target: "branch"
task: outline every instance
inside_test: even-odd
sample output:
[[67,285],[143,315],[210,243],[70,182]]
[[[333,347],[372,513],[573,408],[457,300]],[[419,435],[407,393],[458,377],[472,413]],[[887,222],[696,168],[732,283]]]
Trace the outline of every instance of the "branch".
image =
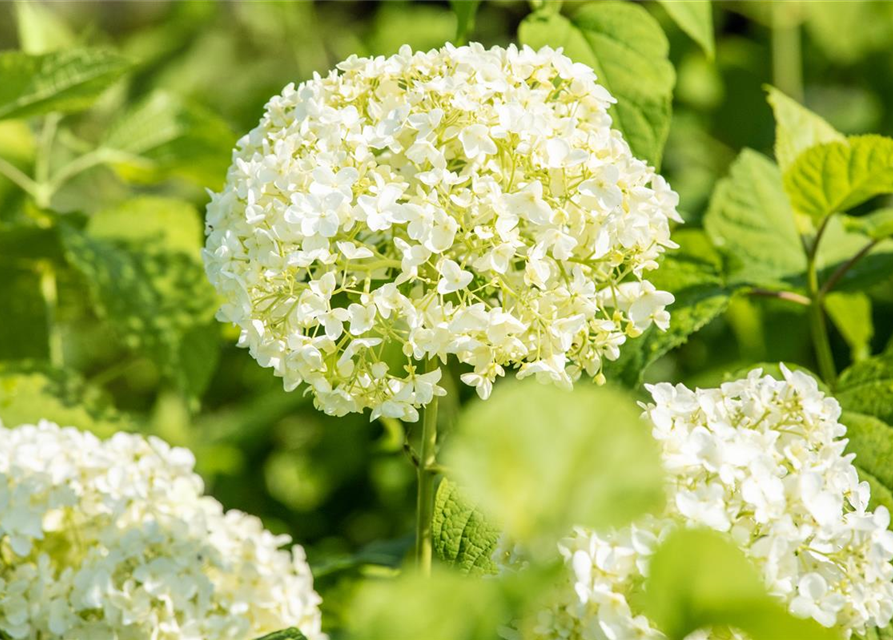
[[846,273],[878,244],[879,240],[875,239],[866,244],[862,249],[849,260],[838,267],[822,286],[818,293],[819,297],[823,297],[844,277]]

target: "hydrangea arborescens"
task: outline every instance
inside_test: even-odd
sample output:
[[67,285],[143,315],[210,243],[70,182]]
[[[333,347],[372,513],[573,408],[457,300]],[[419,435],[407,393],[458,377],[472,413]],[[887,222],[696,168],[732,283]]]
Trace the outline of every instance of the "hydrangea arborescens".
[[666,247],[672,247],[668,221],[677,219],[677,196],[651,167],[634,157],[620,133],[612,128],[608,108],[614,101],[590,69],[552,49],[447,47],[414,54],[407,46],[390,58],[349,58],[328,75],[286,88],[269,102],[260,124],[238,143],[223,192],[213,195],[207,211],[206,272],[225,300],[218,317],[242,327],[241,341],[262,366],[273,368],[288,390],[307,382],[319,407],[333,416],[365,410],[414,422],[419,408],[441,393],[439,371],[420,373],[420,362],[452,356],[474,368],[461,379],[485,398],[505,367],[568,387],[584,372],[601,380],[602,360],[618,358],[620,344],[654,324],[666,330],[673,295],[657,290],[645,277]]
[[291,538],[270,534],[257,518],[235,511],[224,512],[220,502],[203,495],[203,482],[193,471],[194,458],[188,450],[171,447],[159,439],[120,433],[105,442],[74,428],[43,422],[11,429],[0,427],[0,636],[17,640],[248,640],[285,627],[298,626],[310,640],[325,640],[320,630],[319,599],[301,546],[280,550]]
[[[646,617],[635,611],[633,594],[641,588],[649,560],[659,541],[677,526],[697,525],[728,533],[761,570],[770,593],[786,603],[792,613],[829,627],[840,626],[849,634],[888,625],[893,615],[893,533],[888,530],[890,515],[884,507],[868,510],[869,487],[858,479],[852,454],[844,454],[846,428],[839,423],[840,408],[835,399],[823,395],[812,377],[782,368],[784,380],[777,380],[754,370],[744,379],[722,385],[719,389],[693,390],[664,383],[648,387],[655,402],[645,405],[669,480],[667,512],[619,530],[597,533],[579,528],[559,546],[570,568],[569,582],[555,606],[540,615],[535,637],[550,640],[665,639]],[[699,630],[689,640],[731,637]],[[733,631],[731,638],[744,638]]]

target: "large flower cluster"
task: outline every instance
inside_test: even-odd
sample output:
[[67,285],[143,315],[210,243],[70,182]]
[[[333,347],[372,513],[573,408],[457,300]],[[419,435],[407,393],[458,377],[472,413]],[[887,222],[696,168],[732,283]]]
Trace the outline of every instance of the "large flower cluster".
[[[641,588],[649,560],[659,541],[675,527],[697,525],[728,533],[761,570],[770,593],[786,603],[793,614],[847,630],[847,634],[888,625],[893,617],[893,535],[888,529],[891,514],[883,507],[868,511],[868,484],[860,483],[850,454],[844,454],[846,428],[839,423],[840,405],[820,392],[814,379],[802,373],[783,370],[784,380],[776,380],[755,369],[745,378],[714,389],[692,391],[681,385],[659,384],[649,388],[655,402],[646,406],[670,481],[667,513],[650,517],[624,529],[597,533],[579,529],[559,546],[570,568],[569,583],[557,605],[541,615],[537,631],[544,639],[595,640],[663,639],[663,635],[634,610],[632,594]],[[701,630],[691,640],[720,637]]]
[[70,427],[43,422],[11,429],[0,427],[0,638],[36,640],[249,640],[283,627],[298,626],[310,640],[325,640],[320,631],[319,601],[301,546],[280,550],[291,539],[265,531],[258,519],[235,511],[224,512],[217,500],[203,496],[202,480],[192,472],[194,460],[190,451],[170,447],[159,439],[120,433],[107,441]]
[[242,327],[241,341],[262,366],[273,368],[288,390],[307,382],[320,408],[335,416],[365,410],[414,422],[419,408],[441,393],[438,370],[423,374],[423,361],[453,356],[474,368],[461,378],[484,398],[506,367],[519,367],[519,374],[569,386],[584,372],[601,380],[603,359],[617,359],[622,342],[654,324],[665,330],[672,295],[658,290],[644,277],[670,242],[669,220],[678,220],[676,195],[648,164],[635,158],[606,111],[614,101],[589,68],[552,49],[447,47],[414,54],[407,46],[391,58],[349,58],[328,75],[289,87],[269,102],[259,125],[239,141],[223,192],[213,195],[207,211],[206,272],[225,300],[218,317]]

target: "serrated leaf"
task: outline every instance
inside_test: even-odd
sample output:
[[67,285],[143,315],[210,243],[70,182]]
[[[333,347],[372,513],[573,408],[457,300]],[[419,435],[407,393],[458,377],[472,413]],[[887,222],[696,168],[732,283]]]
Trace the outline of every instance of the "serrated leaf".
[[257,639],[258,640],[307,640],[306,636],[296,628],[289,628],[280,631],[274,632]]
[[844,225],[847,230],[861,233],[874,240],[882,240],[893,236],[893,208],[883,208],[863,216],[843,216]]
[[841,374],[834,394],[845,410],[873,416],[888,424],[893,423],[893,353],[885,353],[855,363]]
[[497,572],[497,566],[492,556],[498,544],[500,535],[499,529],[488,522],[482,512],[462,495],[455,483],[443,478],[436,493],[433,526],[433,551],[441,560],[457,569],[460,573],[474,575],[493,574]]
[[715,55],[715,43],[712,14],[712,6],[710,0],[658,0],[676,24],[702,48],[709,59],[713,59]]
[[479,508],[517,542],[530,545],[531,550],[553,554],[555,540],[576,525],[596,527],[622,525],[663,504],[662,472],[657,449],[633,399],[619,389],[581,385],[570,392],[529,380],[504,382],[496,387],[490,399],[471,403],[462,414],[445,455],[446,465],[454,470],[455,478]]
[[197,212],[187,203],[170,199],[146,197],[126,203],[121,207],[94,215],[84,230],[66,223],[59,224],[67,259],[84,276],[99,317],[107,320],[128,346],[142,351],[156,362],[165,376],[172,381],[190,398],[197,398],[204,390],[216,365],[218,328],[213,318],[217,300],[205,277],[200,258],[201,234]]
[[850,348],[853,361],[861,360],[870,356],[870,342],[874,335],[871,300],[869,296],[862,292],[831,292],[824,297],[823,305],[830,318]]
[[872,416],[845,410],[840,417],[840,422],[847,427],[846,437],[849,441],[847,447],[847,452],[856,454],[855,463],[859,468],[863,469],[888,488],[893,488],[893,465],[889,464],[893,456],[893,429],[886,423]]
[[[690,336],[702,328],[725,311],[731,298],[732,290],[725,285],[718,271],[713,256],[696,255],[683,241],[680,250],[668,253],[658,270],[649,274],[648,278],[658,289],[672,293],[676,300],[668,308],[671,315],[669,330],[662,331],[656,327],[651,327],[641,336],[627,341],[617,361],[605,363],[605,374],[608,380],[633,388],[638,387],[646,368],[669,351],[687,342]],[[684,235],[680,232],[674,238],[681,239]]]
[[456,16],[457,21],[456,40],[456,44],[464,44],[468,39],[469,34],[473,31],[474,27],[475,19],[481,0],[450,0],[449,4]]
[[175,173],[189,177],[203,184],[219,182],[224,176],[236,137],[226,123],[207,109],[165,92],[156,92],[133,107],[110,125],[101,146],[123,156],[113,163],[114,168],[125,178],[142,182],[158,180]]
[[793,164],[797,157],[807,149],[819,144],[838,141],[845,141],[845,137],[822,118],[786,95],[775,87],[767,86],[768,101],[773,110],[776,124],[775,157],[783,172]]
[[759,572],[730,538],[711,530],[699,529],[680,529],[670,534],[652,557],[644,590],[645,613],[658,624],[670,640],[681,640],[697,630],[716,626],[742,629],[751,640],[789,640],[796,638],[815,640],[839,640],[837,631],[823,628],[813,620],[805,620],[792,616],[783,605],[769,596]]
[[0,363],[0,420],[7,428],[23,424],[35,424],[42,419],[50,420],[62,426],[74,426],[107,437],[117,431],[131,428],[130,421],[116,411],[104,391],[88,384],[74,371],[58,370],[33,362]]
[[0,53],[0,77],[4,78],[0,86],[0,119],[20,118],[38,115],[54,111],[67,112],[82,110],[90,106],[104,91],[118,80],[130,67],[130,63],[118,54],[100,49],[76,48],[38,55],[30,55],[16,51]]
[[811,147],[800,154],[784,174],[784,186],[794,209],[818,221],[833,213],[846,211],[877,195],[893,192],[893,139],[875,135],[852,136],[845,141],[830,142]]
[[728,275],[730,282],[736,282],[772,286],[784,283],[785,279],[803,274],[806,267],[806,259],[796,226],[793,212],[788,204],[782,183],[781,173],[773,162],[761,154],[746,148],[733,163],[729,175],[717,184],[704,220],[704,226],[710,237],[728,259]]
[[554,48],[563,47],[565,55],[594,69],[599,81],[618,101],[609,112],[613,119],[613,127],[621,132],[635,155],[658,168],[670,126],[672,92],[676,74],[668,58],[668,42],[658,23],[644,8],[635,4],[607,1],[584,4],[570,17],[542,9],[528,16],[519,26],[519,38],[522,43],[537,49],[547,45]]

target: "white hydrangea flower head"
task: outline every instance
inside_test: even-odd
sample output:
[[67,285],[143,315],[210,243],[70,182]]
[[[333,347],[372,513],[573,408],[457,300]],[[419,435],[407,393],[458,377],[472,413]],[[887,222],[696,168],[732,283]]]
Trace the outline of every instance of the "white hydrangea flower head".
[[301,546],[281,549],[291,538],[266,532],[258,518],[235,511],[224,512],[221,503],[203,494],[203,482],[193,471],[194,458],[188,450],[171,447],[157,438],[121,433],[104,442],[85,432],[43,421],[38,424],[0,429],[0,636],[16,640],[247,640],[295,625],[311,640],[326,640],[320,629],[319,599]]
[[423,373],[423,362],[453,356],[474,369],[461,377],[484,398],[507,367],[567,387],[584,372],[601,380],[602,361],[618,358],[620,345],[653,324],[666,330],[673,295],[657,290],[645,277],[671,242],[668,221],[677,220],[677,196],[651,167],[634,157],[619,131],[612,129],[608,108],[614,101],[590,69],[549,48],[486,48],[476,44],[414,53],[406,46],[390,58],[349,58],[324,78],[318,75],[270,100],[259,125],[238,142],[223,191],[212,195],[207,211],[206,269],[210,279],[225,299],[217,317],[241,327],[241,342],[263,366],[272,368],[289,390],[306,382],[319,408],[334,416],[365,410],[414,422],[419,408],[441,393],[439,370]]
[[[651,557],[662,539],[679,526],[702,526],[729,534],[761,571],[770,594],[787,604],[793,615],[813,619],[827,627],[839,626],[849,635],[889,624],[893,615],[893,532],[889,531],[890,515],[885,507],[868,510],[869,486],[859,481],[852,454],[844,454],[846,428],[839,423],[840,407],[835,399],[824,396],[811,376],[782,368],[784,380],[777,380],[755,369],[746,378],[721,385],[718,389],[693,390],[664,383],[648,387],[654,401],[644,407],[662,451],[662,458],[669,480],[666,513],[645,518],[628,528],[598,533],[580,528],[559,545],[569,569],[568,582],[554,606],[538,617],[537,638],[552,640],[664,640],[665,636],[634,608],[634,592],[641,589]],[[688,640],[729,638],[709,631],[697,631]],[[732,638],[743,639],[742,634],[732,631]]]

